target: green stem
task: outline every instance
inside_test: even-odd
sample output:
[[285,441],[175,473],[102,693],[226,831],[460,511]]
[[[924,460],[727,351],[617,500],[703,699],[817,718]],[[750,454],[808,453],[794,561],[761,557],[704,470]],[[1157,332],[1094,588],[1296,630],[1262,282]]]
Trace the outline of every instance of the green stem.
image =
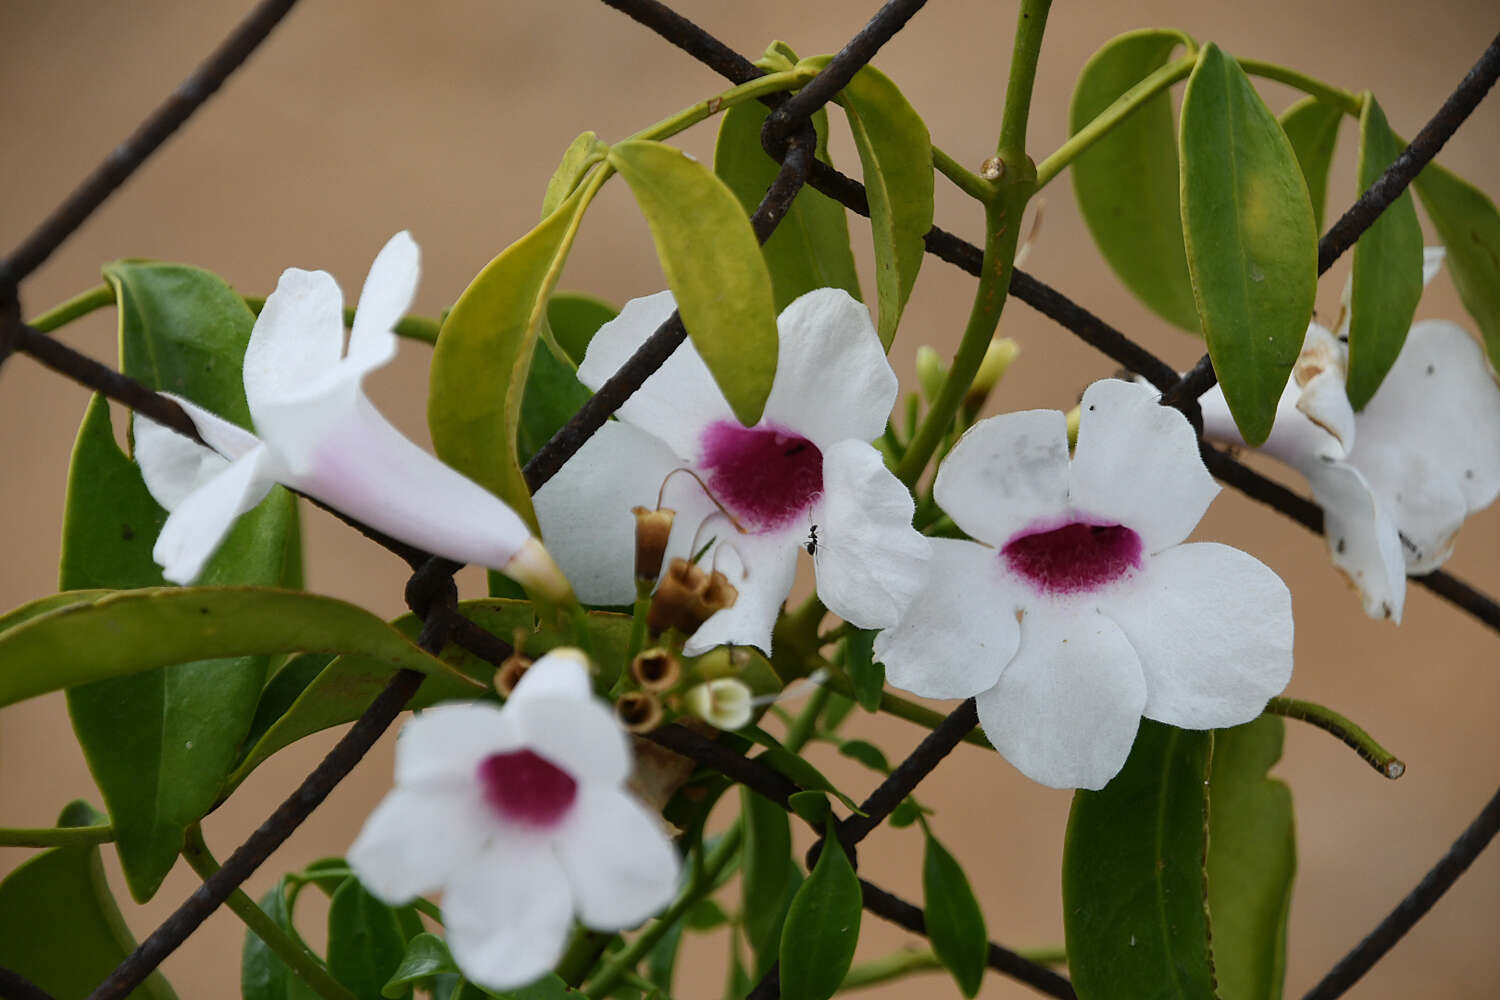
[[90,826],[49,828],[0,828],[0,847],[87,847],[114,841],[112,826],[108,823]]
[[810,68],[794,68],[789,70],[768,74],[723,92],[716,96],[697,103],[631,135],[628,139],[661,140],[673,136],[727,108],[772,94],[800,88],[817,74]]
[[564,954],[554,970],[570,989],[576,989],[587,975],[595,966],[608,945],[617,935],[613,933],[595,931],[579,926]]
[[832,692],[825,686],[820,685],[815,688],[803,709],[790,725],[783,741],[784,748],[793,753],[799,752],[816,732],[816,724]]
[[[879,710],[930,730],[935,728],[945,720],[945,714],[885,691],[881,696]],[[835,692],[851,698],[855,697],[853,683],[844,671],[828,661],[819,659],[816,665],[827,670],[824,685]],[[965,742],[990,750],[995,749],[979,729],[975,729],[964,737]]]
[[1122,94],[1098,115],[1060,146],[1037,166],[1037,190],[1043,188],[1077,157],[1144,104],[1180,80],[1188,76],[1196,62],[1196,55],[1186,55],[1159,68]]
[[[352,992],[335,980],[317,956],[295,941],[241,889],[235,889],[226,900],[228,906],[247,926],[259,938],[315,992],[326,1000],[358,1000]],[[195,824],[187,829],[183,856],[198,875],[206,881],[219,870],[219,865],[210,852],[203,838],[201,828]]]
[[1371,737],[1365,730],[1332,709],[1310,702],[1295,699],[1278,697],[1270,699],[1265,709],[1266,713],[1294,719],[1308,723],[1337,737],[1386,778],[1395,779],[1404,775],[1405,764]]
[[993,195],[995,185],[970,171],[949,155],[934,145],[932,149],[934,167],[962,191],[980,202],[987,202]]
[[1026,134],[1033,89],[1043,36],[1052,0],[1021,0],[997,150],[997,154],[1009,170],[1018,166],[1026,157]]
[[1017,949],[1016,954],[1023,958],[1036,964],[1048,966],[1062,966],[1067,964],[1067,955],[1065,945],[1056,945],[1026,949]]
[[29,325],[40,332],[48,333],[94,311],[113,304],[115,300],[115,294],[111,285],[104,284],[87,291],[55,307],[30,321]]
[[638,965],[662,937],[706,895],[713,890],[718,875],[738,854],[743,838],[743,827],[737,824],[729,830],[714,848],[705,863],[701,876],[694,878],[687,888],[662,914],[659,918],[647,927],[624,948],[617,952],[582,989],[584,996],[604,997],[632,970]]
[[1240,66],[1247,74],[1276,81],[1300,90],[1325,102],[1341,108],[1348,114],[1356,118],[1360,116],[1363,105],[1359,97],[1351,92],[1324,82],[1300,72],[1277,64],[1258,60],[1238,59]]
[[913,973],[941,969],[942,963],[931,949],[908,948],[852,966],[839,987],[840,991],[870,987],[902,978]]

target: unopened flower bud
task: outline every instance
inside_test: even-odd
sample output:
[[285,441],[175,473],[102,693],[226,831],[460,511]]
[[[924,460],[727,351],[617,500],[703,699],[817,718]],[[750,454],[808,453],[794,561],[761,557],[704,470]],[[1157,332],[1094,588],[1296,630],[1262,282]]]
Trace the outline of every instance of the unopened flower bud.
[[637,579],[655,582],[660,573],[663,559],[671,532],[676,511],[668,508],[649,509],[642,506],[636,506],[631,510],[636,519],[635,575]]
[[917,350],[915,360],[915,367],[919,385],[923,395],[929,403],[936,399],[940,392],[948,371],[937,351],[928,345],[920,345]]
[[964,411],[972,418],[984,404],[995,387],[1019,354],[1019,348],[1015,341],[1009,338],[992,338],[963,402]]
[[752,691],[741,681],[734,678],[719,678],[699,685],[687,692],[683,701],[686,709],[718,728],[724,730],[737,730],[749,724],[752,714]]
[[666,691],[676,686],[681,676],[680,661],[669,651],[662,648],[655,648],[642,651],[632,660],[631,667],[632,674],[643,689],[652,692]]
[[643,733],[654,729],[661,724],[664,715],[661,702],[655,695],[643,692],[629,692],[618,699],[615,706],[616,716],[624,728],[633,733]]

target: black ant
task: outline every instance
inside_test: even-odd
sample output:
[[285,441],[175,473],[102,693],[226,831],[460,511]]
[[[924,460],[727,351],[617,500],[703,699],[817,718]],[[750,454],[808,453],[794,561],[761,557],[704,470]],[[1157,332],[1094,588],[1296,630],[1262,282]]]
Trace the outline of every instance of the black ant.
[[815,524],[810,526],[809,538],[802,545],[810,556],[815,556],[819,545],[817,533],[817,527]]

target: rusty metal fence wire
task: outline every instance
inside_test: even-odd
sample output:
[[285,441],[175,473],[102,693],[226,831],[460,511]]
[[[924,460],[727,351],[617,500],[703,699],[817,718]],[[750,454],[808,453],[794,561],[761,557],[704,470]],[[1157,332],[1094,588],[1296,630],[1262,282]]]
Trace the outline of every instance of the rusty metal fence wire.
[[[19,286],[197,111],[267,38],[297,0],[262,0],[198,69],[0,263],[0,363],[16,352],[196,440],[196,429],[178,404],[22,323]],[[350,772],[415,694],[424,676],[404,670],[396,674],[360,718],[290,796],[91,995],[91,1000],[118,1000],[130,993],[266,860]],[[925,5],[925,0],[889,0],[803,91],[761,99],[774,109],[761,136],[765,149],[782,166],[751,219],[759,240],[768,239],[803,185],[810,185],[863,216],[870,213],[862,185],[814,158],[813,116]],[[1438,152],[1500,77],[1500,41],[1498,36],[1407,148],[1336,222],[1318,244],[1320,275],[1357,240]],[[1303,998],[1327,1000],[1342,995],[1416,924],[1500,831],[1500,790],[1416,887]],[[1164,392],[1163,399],[1198,425],[1197,398],[1216,381],[1207,355],[1185,376],[1060,292],[1017,268],[1009,292]],[[342,518],[411,565],[405,602],[424,622],[418,644],[434,654],[451,641],[497,665],[510,651],[508,644],[458,615],[453,575],[460,567]],[[675,313],[532,459],[523,472],[533,491],[545,483],[667,358],[687,336]],[[840,824],[837,835],[849,854],[978,723],[973,699],[960,705]],[[658,0],[603,0],[737,85],[762,74],[751,62]],[[799,787],[758,761],[675,724],[652,732],[651,739],[786,806]],[[1201,443],[1202,456],[1214,476],[1319,534],[1323,513],[1314,503],[1242,464],[1225,451]],[[1499,633],[1500,604],[1453,575],[1439,571],[1413,579]],[[1052,997],[1075,996],[1067,978],[991,942],[988,966]],[[923,910],[861,878],[864,908],[912,932],[924,934]],[[973,275],[980,273],[981,250],[936,226],[926,236],[927,251]],[[9,970],[0,969],[0,994],[13,1000],[51,1000],[47,993]],[[749,995],[760,1000],[780,995],[774,966]]]

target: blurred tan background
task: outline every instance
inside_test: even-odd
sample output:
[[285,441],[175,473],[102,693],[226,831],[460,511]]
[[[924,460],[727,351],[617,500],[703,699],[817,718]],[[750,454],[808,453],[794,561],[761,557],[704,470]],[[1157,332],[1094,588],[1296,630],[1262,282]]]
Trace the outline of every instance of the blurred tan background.
[[[534,224],[544,185],[564,147],[583,128],[613,140],[725,87],[713,74],[622,16],[593,2],[306,0],[220,95],[23,287],[29,317],[99,282],[99,265],[118,256],[151,256],[209,267],[246,293],[266,294],[287,265],[330,269],[352,299],[374,252],[394,230],[410,228],[426,253],[417,311],[435,316],[491,256]],[[1292,913],[1288,989],[1297,996],[1360,938],[1447,847],[1500,781],[1500,639],[1421,589],[1411,589],[1404,626],[1366,621],[1317,540],[1274,513],[1226,492],[1197,533],[1243,546],[1277,568],[1296,594],[1297,669],[1288,694],[1336,706],[1406,758],[1407,777],[1387,783],[1327,735],[1292,722],[1280,775],[1291,783],[1298,809],[1300,868]],[[222,38],[248,2],[9,0],[0,4],[0,244],[13,245]],[[1397,1],[1059,3],[1051,14],[1030,131],[1038,159],[1064,138],[1071,83],[1087,57],[1111,36],[1136,27],[1175,26],[1245,56],[1281,61],[1351,89],[1373,88],[1398,132],[1414,134],[1500,26],[1491,0],[1418,4]],[[964,747],[922,787],[940,835],[967,865],[996,940],[1018,948],[1061,942],[1058,862],[1070,796],[1031,785],[997,757]],[[0,510],[6,511],[0,607],[8,608],[53,591],[66,460],[87,393],[17,356],[0,373]],[[993,149],[1016,5],[935,0],[876,59],[928,121],[935,143],[973,167]],[[1500,852],[1491,850],[1353,995],[1367,997],[1493,995],[1500,980]],[[0,825],[48,825],[69,798],[98,799],[57,695],[0,712]],[[1185,368],[1202,347],[1153,319],[1116,281],[1091,247],[1064,176],[1046,194],[1045,226],[1027,267]],[[679,1],[677,7],[747,55],[782,37],[804,55],[835,49],[874,12],[874,0]],[[612,184],[590,214],[561,285],[621,301],[663,286],[645,230],[621,184]],[[1080,389],[1115,366],[1018,302],[1002,323],[1024,351],[991,408],[1069,407]],[[402,607],[403,565],[320,512],[305,511],[309,586],[394,616]],[[281,872],[344,849],[390,782],[390,736],[247,886],[257,897]],[[972,279],[929,257],[891,357],[906,380],[916,345],[954,346],[972,293]],[[334,741],[327,733],[288,750],[254,775],[206,825],[211,846],[226,856]],[[237,995],[241,925],[223,910],[164,967],[185,999]],[[1500,191],[1500,98],[1490,98],[1440,158],[1493,195]],[[373,388],[386,413],[422,441],[427,348],[412,343]],[[920,836],[882,829],[860,854],[869,878],[920,899]],[[1449,568],[1491,592],[1500,592],[1500,511],[1489,510],[1465,529]],[[722,989],[723,948],[689,948],[677,994],[716,997]],[[151,929],[196,883],[182,864],[149,906],[121,903],[138,935]],[[113,314],[102,311],[60,334],[69,343],[112,362]],[[850,725],[900,757],[922,733],[899,721],[859,717]],[[938,223],[973,239],[979,213],[939,179]],[[1329,196],[1330,219],[1353,198],[1353,138],[1346,124]],[[905,933],[867,916],[860,959],[908,943]],[[1445,274],[1424,299],[1420,315],[1465,319]],[[851,792],[869,788],[870,773],[824,759]],[[697,156],[712,156],[712,124],[681,140]],[[1336,310],[1342,268],[1320,286],[1320,310]],[[868,226],[850,222],[869,291]],[[919,987],[957,995],[941,978],[885,988],[892,998]],[[1031,995],[992,973],[985,998]],[[846,135],[835,136],[834,157],[858,165]],[[0,873],[30,853],[0,848]],[[1273,109],[1291,103],[1291,92],[1266,85]],[[469,597],[483,592],[472,571],[460,579]],[[318,940],[316,906],[303,923]]]

